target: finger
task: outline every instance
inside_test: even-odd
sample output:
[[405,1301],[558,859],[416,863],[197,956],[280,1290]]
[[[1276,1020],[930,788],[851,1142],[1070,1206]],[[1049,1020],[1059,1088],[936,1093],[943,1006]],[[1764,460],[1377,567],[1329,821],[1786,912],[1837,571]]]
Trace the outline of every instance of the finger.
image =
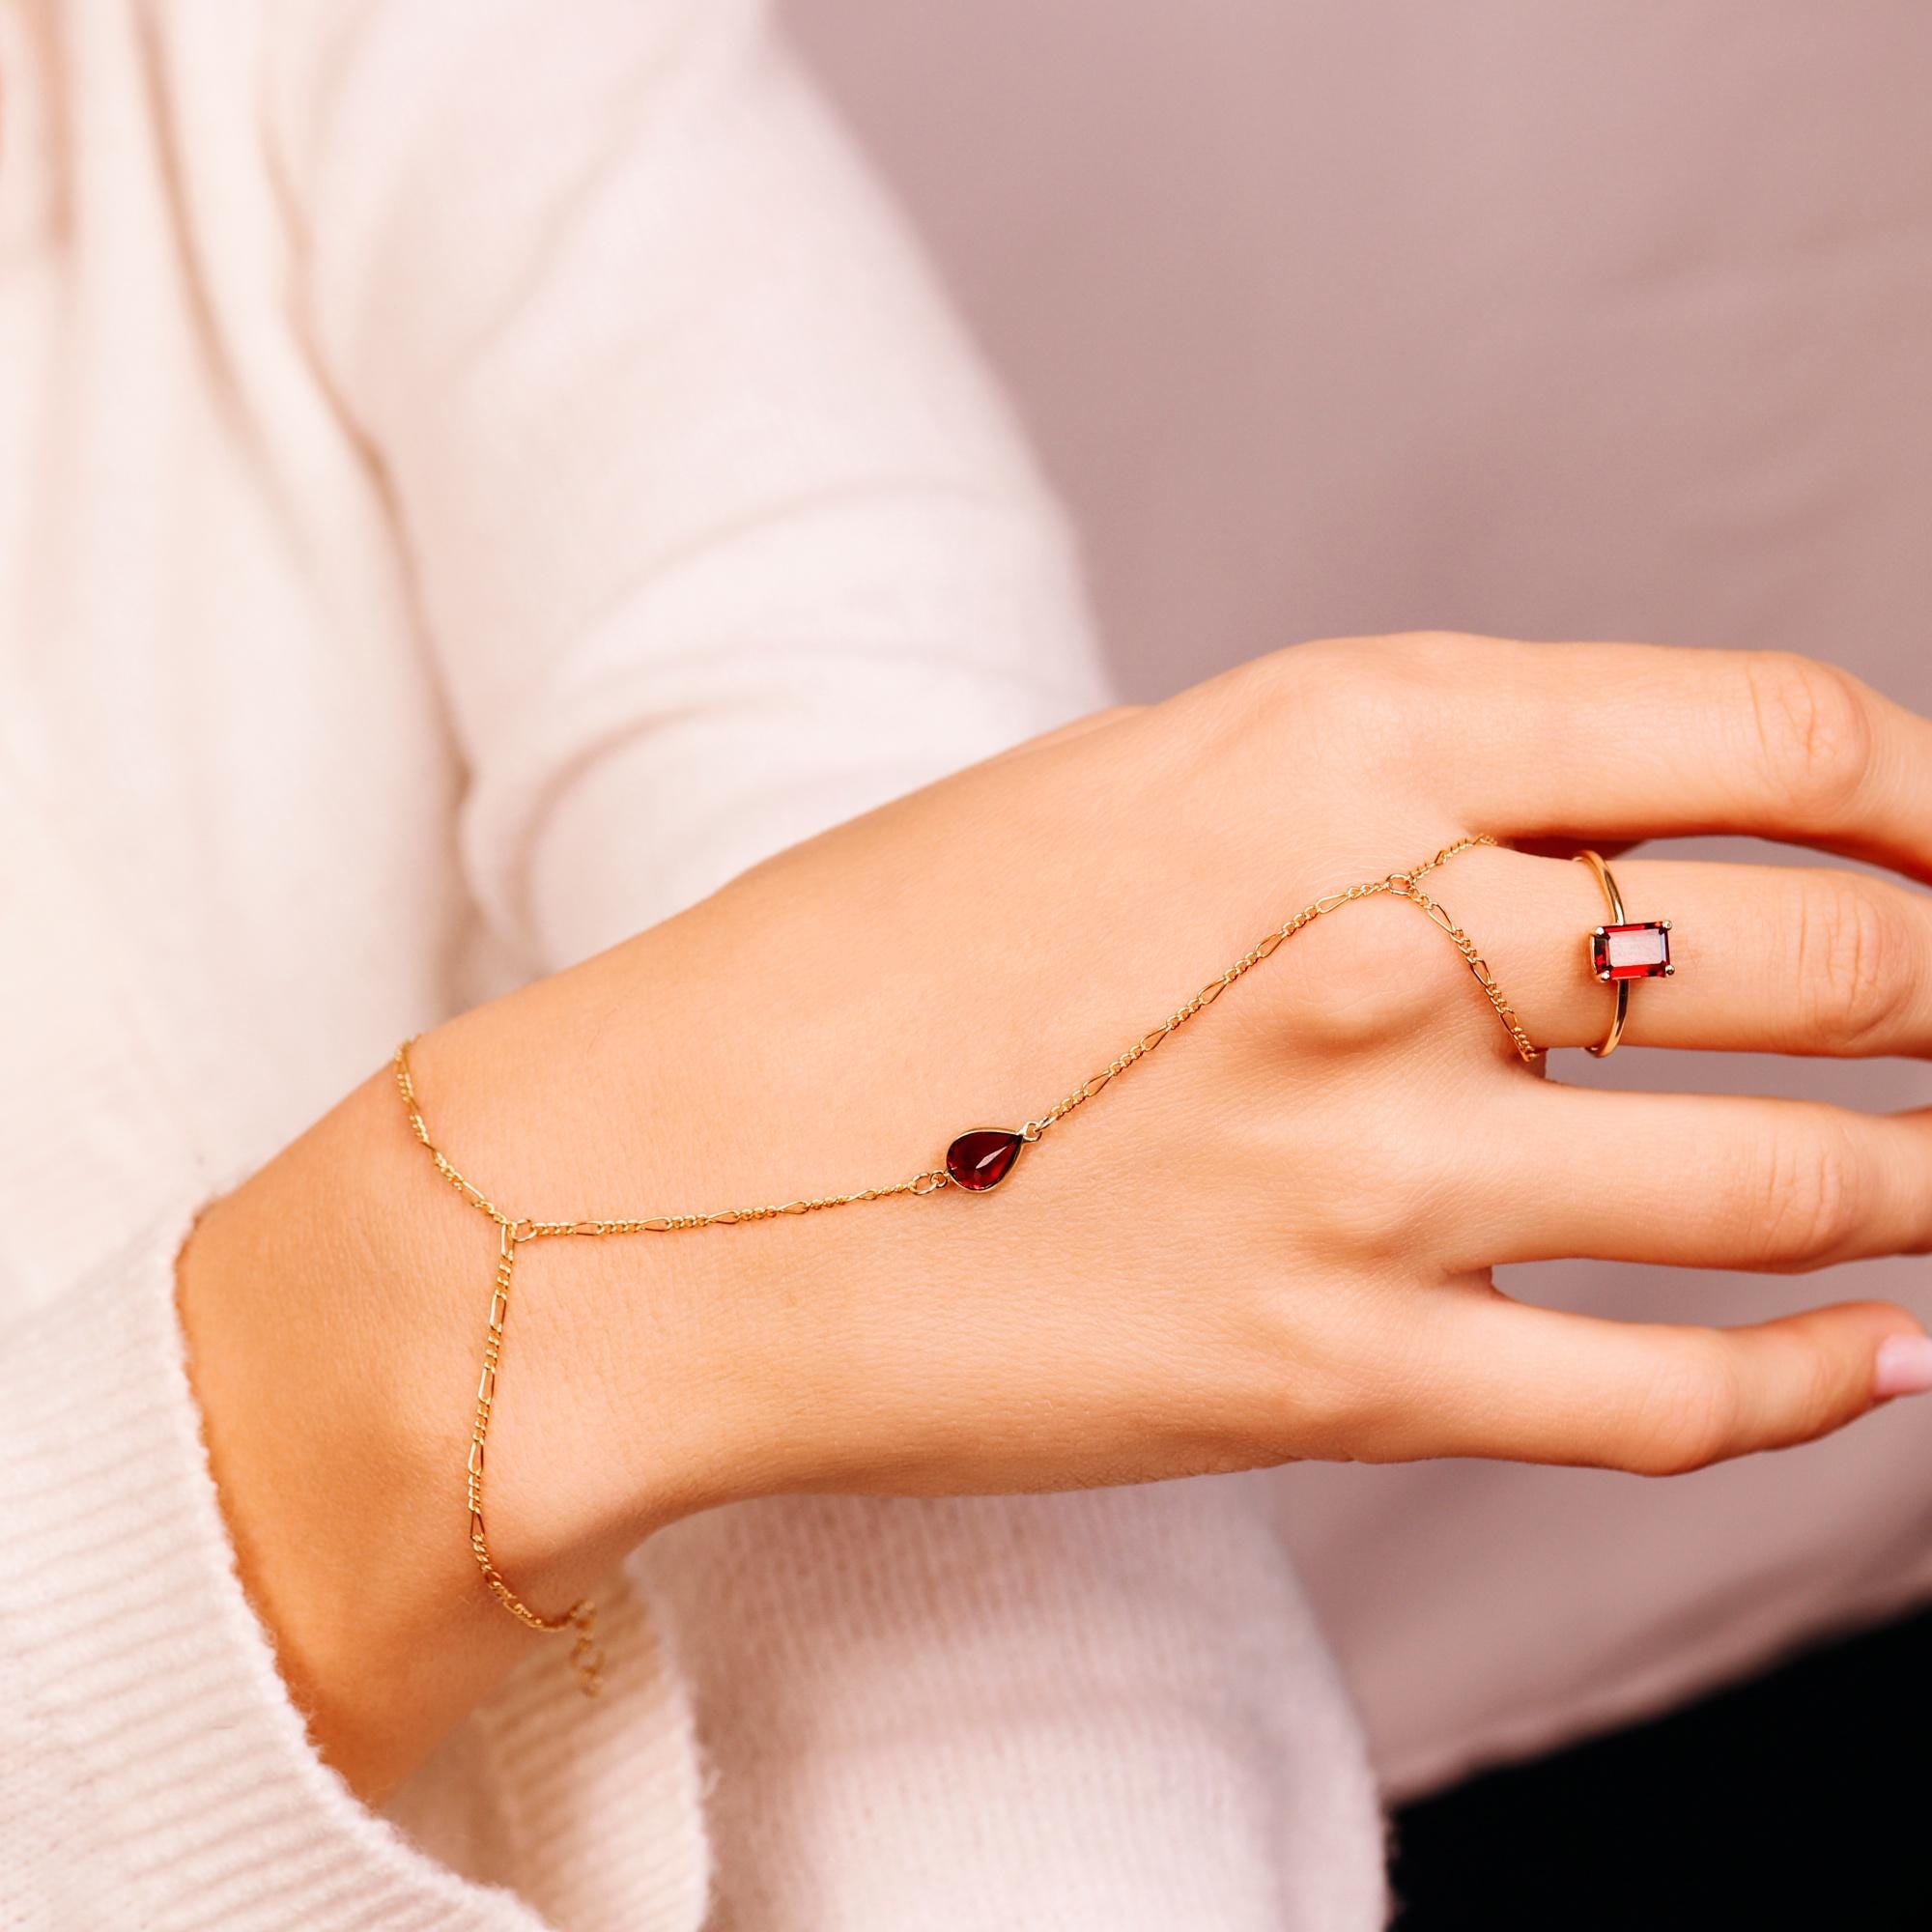
[[1735,1329],[1622,1322],[1525,1306],[1487,1292],[1440,1303],[1427,1338],[1438,1446],[1403,1453],[1496,1457],[1529,1462],[1604,1466],[1649,1474],[1682,1473],[1735,1457],[1811,1440],[1857,1419],[1889,1394],[1925,1385],[1928,1347],[1910,1315],[1885,1303],[1849,1303]]
[[[1841,1056],[1932,1055],[1932,895],[1852,870],[1620,859],[1613,869],[1629,922],[1669,919],[1670,978],[1633,981],[1624,1040],[1632,1044]],[[1613,990],[1593,977],[1589,932],[1610,917],[1602,891],[1583,866],[1486,850],[1465,859],[1463,879],[1443,878],[1439,891],[1453,915],[1475,936],[1533,1039],[1548,1046],[1584,1046],[1602,1040],[1612,1012]]]
[[1512,1087],[1477,1185],[1465,1201],[1462,1236],[1473,1245],[1467,1264],[1584,1257],[1716,1268],[1801,1271],[1867,1256],[1932,1253],[1932,1109],[1881,1118],[1815,1102],[1741,1096],[1660,1094],[1525,1083]]
[[1478,678],[1431,689],[1437,723],[1452,718],[1463,752],[1451,788],[1469,823],[1500,835],[1598,839],[1708,832],[1755,834],[1881,860],[1916,877],[1932,879],[1932,725],[1836,667],[1793,655],[1624,644],[1496,644],[1475,663]]

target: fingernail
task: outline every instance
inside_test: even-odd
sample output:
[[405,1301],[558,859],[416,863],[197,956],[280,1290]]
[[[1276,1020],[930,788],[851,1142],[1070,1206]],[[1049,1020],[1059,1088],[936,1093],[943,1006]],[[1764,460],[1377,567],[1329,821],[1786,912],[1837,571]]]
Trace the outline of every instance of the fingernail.
[[1883,1343],[1876,1356],[1873,1389],[1874,1398],[1880,1400],[1932,1392],[1932,1335],[1893,1336]]

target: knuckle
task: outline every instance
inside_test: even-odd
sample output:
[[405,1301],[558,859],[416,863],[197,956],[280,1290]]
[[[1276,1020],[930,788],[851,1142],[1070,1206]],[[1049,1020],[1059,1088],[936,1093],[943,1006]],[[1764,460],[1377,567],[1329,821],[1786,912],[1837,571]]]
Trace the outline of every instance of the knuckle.
[[1467,633],[1438,630],[1396,634],[1375,640],[1389,664],[1410,671],[1434,675],[1459,675],[1468,670],[1473,660],[1501,648],[1497,640]]
[[1444,960],[1460,964],[1455,953],[1439,942],[1430,945],[1431,934],[1421,915],[1384,895],[1349,907],[1346,918],[1321,919],[1301,937],[1309,970],[1282,988],[1290,1023],[1299,1045],[1342,1055],[1373,1050],[1411,1038],[1440,1008],[1445,981]]
[[1830,1351],[1796,1334],[1757,1336],[1752,1355],[1768,1378],[1763,1390],[1754,1390],[1744,1357],[1719,1330],[1689,1331],[1673,1364],[1662,1375],[1651,1414],[1629,1462],[1635,1473],[1661,1477],[1689,1474],[1754,1448],[1812,1440],[1835,1429],[1858,1406],[1841,1365]]
[[1872,719],[1866,688],[1854,676],[1836,666],[1794,654],[1771,653],[1746,659],[1751,715],[1770,781],[1789,798],[1806,823],[1833,823],[1845,817],[1863,786],[1872,748]]
[[1831,882],[1806,895],[1798,928],[1798,984],[1805,989],[1812,1031],[1822,1042],[1855,1053],[1883,1045],[1894,1037],[1918,992],[1918,950],[1899,906],[1886,890],[1856,875],[1827,875]]
[[1301,761],[1356,758],[1376,742],[1372,727],[1378,709],[1373,681],[1360,665],[1350,665],[1345,647],[1307,643],[1237,666],[1167,700],[1170,706],[1189,721],[1194,776],[1224,786],[1231,771],[1277,771],[1285,748]]
[[1383,637],[1321,640],[1290,647],[1259,662],[1264,689],[1301,727],[1341,731],[1350,746],[1365,753],[1394,743],[1407,744],[1416,725],[1431,714],[1442,692],[1467,676],[1469,658],[1488,641],[1452,633],[1431,632]]
[[1842,1370],[1827,1350],[1794,1341],[1789,1345],[1796,1354],[1792,1365],[1793,1390],[1782,1435],[1794,1441],[1810,1441],[1835,1428],[1848,1412],[1848,1391]]
[[1463,633],[1430,631],[1393,635],[1365,641],[1362,658],[1382,698],[1386,715],[1399,718],[1411,728],[1438,717],[1444,700],[1486,675],[1481,660],[1493,656],[1503,647],[1494,640]]
[[1690,1331],[1649,1389],[1644,1421],[1634,1436],[1627,1466],[1635,1473],[1656,1477],[1685,1475],[1709,1466],[1734,1453],[1746,1408],[1746,1395],[1737,1367],[1715,1334]]
[[1844,1128],[1808,1122],[1771,1134],[1744,1201],[1752,1227],[1762,1231],[1757,1245],[1770,1264],[1810,1266],[1825,1264],[1849,1250],[1865,1216],[1863,1171]]
[[1335,733],[1345,734],[1345,742],[1354,746],[1372,737],[1378,726],[1393,724],[1393,695],[1385,670],[1374,652],[1345,641],[1310,643],[1280,653],[1268,662],[1270,687],[1276,705],[1297,730],[1319,743],[1332,743]]

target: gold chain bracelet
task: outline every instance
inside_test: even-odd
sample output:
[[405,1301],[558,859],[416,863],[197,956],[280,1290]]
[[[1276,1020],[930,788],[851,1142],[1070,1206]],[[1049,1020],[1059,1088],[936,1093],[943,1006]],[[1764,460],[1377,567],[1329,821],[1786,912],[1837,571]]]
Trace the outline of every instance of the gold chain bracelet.
[[904,1196],[925,1196],[952,1185],[970,1193],[989,1192],[1009,1176],[1020,1152],[1147,1055],[1302,928],[1345,905],[1381,895],[1403,898],[1421,909],[1455,944],[1526,1064],[1541,1058],[1469,937],[1418,884],[1424,877],[1473,847],[1496,843],[1486,834],[1458,839],[1419,866],[1316,899],[1267,935],[1164,1020],[1046,1111],[1017,1129],[982,1128],[960,1134],[949,1147],[944,1164],[883,1186],[766,1206],[629,1219],[542,1220],[511,1214],[467,1179],[433,1141],[423,1118],[405,1041],[394,1056],[394,1072],[412,1131],[444,1179],[497,1227],[499,1243],[467,1463],[470,1548],[487,1587],[508,1612],[533,1631],[573,1634],[573,1662],[586,1695],[601,1690],[603,1658],[595,1636],[595,1606],[587,1598],[554,1618],[534,1609],[509,1586],[492,1559],[484,1520],[484,1472],[487,1440],[501,1363],[518,1251],[535,1239],[672,1233],[749,1223]]

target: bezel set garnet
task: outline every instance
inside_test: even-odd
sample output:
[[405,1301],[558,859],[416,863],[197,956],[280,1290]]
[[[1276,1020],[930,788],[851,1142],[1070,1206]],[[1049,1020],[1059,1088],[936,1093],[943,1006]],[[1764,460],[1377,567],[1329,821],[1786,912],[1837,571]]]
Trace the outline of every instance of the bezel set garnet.
[[1028,1140],[1025,1134],[1018,1130],[984,1128],[969,1130],[956,1137],[946,1150],[945,1169],[952,1181],[964,1190],[977,1193],[992,1191],[1009,1177]]
[[1591,971],[1599,980],[1607,983],[1648,978],[1673,976],[1675,969],[1670,956],[1670,920],[1604,924],[1593,928],[1590,937]]

